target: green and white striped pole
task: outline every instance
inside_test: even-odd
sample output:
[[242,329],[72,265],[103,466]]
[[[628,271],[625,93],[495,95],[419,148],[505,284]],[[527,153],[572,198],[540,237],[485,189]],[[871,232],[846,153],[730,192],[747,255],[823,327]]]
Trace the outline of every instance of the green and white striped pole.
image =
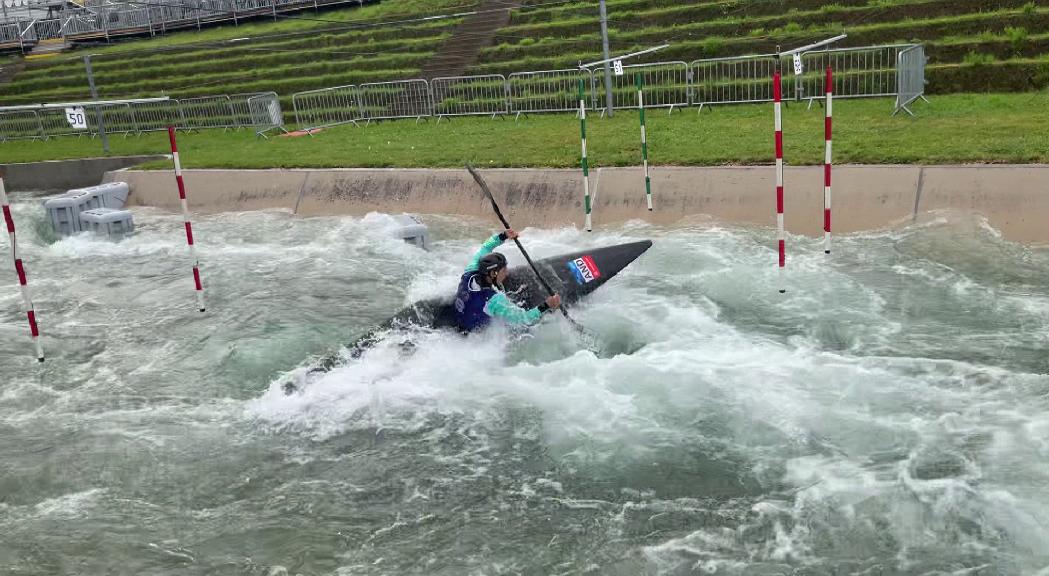
[[586,130],[586,112],[584,80],[580,79],[578,84],[579,90],[579,94],[582,150],[581,165],[583,173],[584,206],[585,214],[585,225],[588,232],[592,231],[591,209],[591,202],[589,186],[589,177],[587,153]]
[[638,103],[640,119],[641,133],[641,142],[644,172],[647,206],[648,210],[652,211],[653,207],[648,157],[647,134],[645,119],[645,112],[643,96],[643,89],[644,83],[642,75],[639,71],[635,76],[635,80],[638,92]]

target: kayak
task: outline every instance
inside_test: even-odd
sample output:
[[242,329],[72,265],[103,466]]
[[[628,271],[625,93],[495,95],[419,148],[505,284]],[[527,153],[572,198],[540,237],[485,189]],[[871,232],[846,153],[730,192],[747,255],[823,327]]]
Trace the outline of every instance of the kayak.
[[[652,246],[650,239],[565,254],[535,261],[536,267],[557,294],[561,297],[562,305],[570,306],[599,288],[624,269]],[[378,327],[348,346],[351,358],[356,358],[386,335],[392,329],[418,327],[437,329],[458,329],[453,293],[449,297],[419,301],[402,310]],[[532,308],[545,301],[548,294],[533,272],[526,265],[511,268],[504,285],[505,292],[522,307]],[[344,356],[335,355],[324,358],[310,372],[326,372],[338,365]],[[298,387],[289,381],[284,384],[285,394],[293,393]]]

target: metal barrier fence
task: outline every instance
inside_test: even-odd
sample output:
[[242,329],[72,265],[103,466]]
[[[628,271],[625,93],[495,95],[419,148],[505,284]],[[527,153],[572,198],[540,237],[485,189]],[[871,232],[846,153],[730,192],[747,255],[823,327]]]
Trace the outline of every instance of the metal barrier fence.
[[897,58],[897,96],[896,107],[893,116],[902,110],[913,116],[913,112],[907,107],[919,98],[924,99],[924,94],[926,82],[925,71],[926,58],[923,45],[916,45],[899,52]]
[[429,85],[427,81],[419,79],[362,84],[357,88],[360,94],[362,117],[368,121],[373,120],[403,118],[415,118],[419,120],[433,115],[433,108]]
[[161,102],[139,103],[131,105],[137,132],[141,133],[157,131],[166,131],[168,125],[180,126],[183,124],[179,100],[170,100]]
[[249,97],[246,101],[249,111],[251,126],[254,130],[256,135],[265,137],[266,132],[273,130],[285,131],[283,125],[283,116],[278,96],[274,91]]
[[179,107],[182,112],[183,128],[191,130],[196,129],[220,128],[225,129],[240,127],[235,121],[235,113],[229,95],[220,96],[209,96],[181,99]]
[[[686,107],[690,105],[690,95],[691,89],[689,65],[682,61],[677,61],[623,66],[624,74],[620,76],[613,76],[613,106],[617,109],[622,108],[626,109],[637,108],[637,90],[635,86],[635,74],[641,72],[645,83],[645,108],[668,108],[671,113],[675,107]],[[602,105],[606,102],[603,82],[597,81],[596,86],[596,107],[604,109]]]
[[[130,104],[115,104],[96,107],[102,111],[102,119],[107,134],[123,134],[125,137],[130,134],[138,132],[135,122],[135,117]],[[97,134],[99,130],[98,125],[98,114],[92,110],[85,109],[88,127],[88,131],[93,134]]]
[[84,105],[88,128],[82,130],[71,127],[63,109],[53,109],[0,111],[0,141],[27,139],[48,139],[52,137],[98,135],[98,109],[101,113],[106,133],[127,135],[166,130],[170,124],[185,130],[216,128],[228,129],[265,127],[262,132],[283,128],[283,116],[277,94],[273,92],[212,96],[154,102],[111,104],[96,106]]
[[358,120],[362,118],[361,106],[359,93],[355,85],[349,85],[315,90],[311,90],[297,93],[292,96],[292,102],[296,123],[300,130],[310,131],[320,128],[350,123],[356,124]]
[[[802,60],[805,70],[802,75],[794,76],[794,82],[785,84],[785,93],[796,99],[823,98],[825,93],[825,70],[830,65],[834,72],[834,98],[849,98],[896,95],[897,81],[896,75],[898,52],[913,45],[884,45],[815,51],[802,54]],[[784,62],[785,70],[788,63]]]
[[[41,138],[46,139],[59,136],[76,136],[91,135],[92,133],[85,130],[78,130],[71,127],[66,118],[64,111],[60,109],[45,109],[38,112],[41,123]],[[96,116],[95,110],[85,108],[85,116]]]
[[508,114],[507,81],[503,75],[485,75],[479,76],[441,77],[430,81],[434,114],[440,119],[445,116],[486,115],[494,117],[500,114]]
[[522,114],[577,111],[579,107],[578,82],[582,77],[590,88],[591,97],[594,97],[593,83],[594,79],[592,72],[575,69],[563,69],[542,71],[511,73],[507,79],[508,111],[518,117]]
[[[494,75],[437,78],[430,82],[420,79],[351,85],[294,93],[291,99],[298,127],[305,130],[366,120],[439,117],[458,115],[488,115],[578,111],[578,81],[590,82],[587,96],[593,110],[603,101],[603,85],[589,70],[565,69]],[[776,54],[733,58],[721,58],[624,66],[625,75],[614,77],[614,106],[624,108],[636,108],[636,92],[632,85],[635,71],[645,75],[646,107],[677,107],[772,101]],[[788,72],[782,81],[786,97],[817,99],[825,93],[823,70],[829,65],[834,69],[836,98],[897,96],[896,113],[924,95],[926,59],[921,45],[887,45],[808,52],[801,56],[806,71],[793,77],[791,63],[785,59],[780,67]],[[170,122],[184,129],[259,127],[263,104],[275,103],[280,114],[280,104],[275,93],[267,92],[189,98],[161,103],[126,104],[102,109],[108,131],[127,134],[161,130]],[[36,138],[85,133],[70,128],[63,115],[43,110],[36,115],[0,111],[0,140]],[[278,127],[270,120],[268,130]]]
[[40,117],[36,111],[12,111],[10,112],[0,112],[0,142],[11,140],[34,139],[43,139],[44,135]]
[[770,102],[773,98],[773,76],[778,56],[766,54],[733,58],[720,58],[704,59],[693,61],[690,66],[692,73],[692,104],[700,106],[700,112],[705,105],[763,102]]

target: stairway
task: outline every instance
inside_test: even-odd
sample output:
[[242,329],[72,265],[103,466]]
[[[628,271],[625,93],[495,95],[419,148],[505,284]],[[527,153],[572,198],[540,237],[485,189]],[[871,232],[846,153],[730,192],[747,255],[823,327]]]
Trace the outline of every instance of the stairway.
[[428,80],[438,77],[459,76],[464,75],[468,68],[476,64],[481,49],[490,46],[497,30],[509,24],[511,9],[519,7],[522,2],[515,0],[482,0],[477,9],[477,13],[469,16],[456,28],[451,37],[442,43],[435,54],[423,66],[421,76]]
[[64,38],[48,39],[40,40],[25,57],[26,60],[35,60],[53,57],[58,55],[70,47]]

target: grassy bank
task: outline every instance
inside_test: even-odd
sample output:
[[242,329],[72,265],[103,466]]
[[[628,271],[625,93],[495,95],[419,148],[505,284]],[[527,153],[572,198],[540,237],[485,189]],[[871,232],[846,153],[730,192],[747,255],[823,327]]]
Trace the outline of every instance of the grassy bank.
[[[570,114],[528,116],[515,123],[512,119],[460,118],[438,124],[432,121],[417,124],[412,120],[385,122],[360,128],[345,126],[328,129],[312,137],[257,139],[249,132],[206,131],[179,136],[184,167],[192,168],[355,167],[459,167],[468,161],[488,167],[573,167],[579,163],[579,122]],[[835,163],[1049,163],[1049,92],[1036,93],[987,95],[966,94],[935,97],[932,104],[914,104],[918,117],[891,116],[892,100],[840,100],[835,103]],[[772,156],[772,105],[724,106],[698,115],[694,108],[668,115],[662,110],[648,111],[650,154],[655,165],[765,164]],[[639,132],[637,112],[622,110],[612,119],[591,118],[587,123],[592,166],[639,165]],[[823,161],[823,109],[806,110],[804,104],[790,104],[784,114],[786,153],[788,164],[816,164]],[[42,142],[0,142],[0,157],[5,163],[100,156],[98,139],[66,138]],[[152,134],[139,137],[111,136],[111,154],[167,153],[166,134]],[[167,161],[149,167],[168,168]]]

